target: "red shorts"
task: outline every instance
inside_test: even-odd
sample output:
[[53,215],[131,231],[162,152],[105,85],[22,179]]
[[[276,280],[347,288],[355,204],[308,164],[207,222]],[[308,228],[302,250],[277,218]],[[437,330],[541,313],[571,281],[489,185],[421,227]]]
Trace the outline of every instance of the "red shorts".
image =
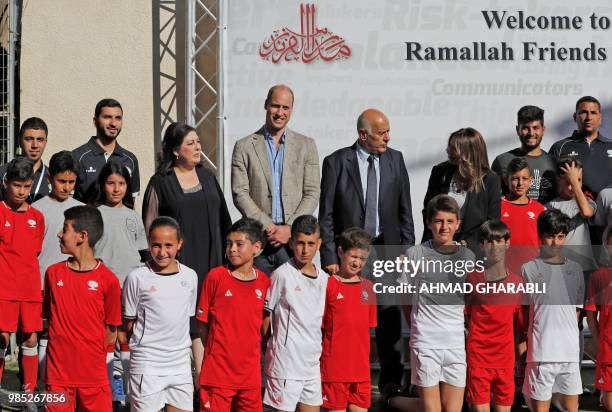
[[493,404],[501,406],[512,406],[514,399],[515,382],[514,381],[514,368],[491,368],[469,367],[468,365],[466,390],[467,396],[467,402],[474,405],[489,404],[491,400],[491,393],[493,393]]
[[36,332],[42,330],[42,302],[30,302],[6,300],[0,300],[0,331],[5,332],[15,332],[20,331],[26,333]]
[[612,392],[612,365],[606,365],[608,364],[601,365],[597,364],[596,368],[595,387],[600,390],[606,392]]
[[67,402],[60,405],[48,405],[44,408],[46,412],[73,412],[75,409],[81,412],[112,412],[112,393],[109,385],[104,385],[96,387],[77,387],[53,385],[46,384],[46,392],[62,392],[66,394]]
[[330,409],[340,409],[345,410],[350,405],[354,405],[360,408],[369,409],[371,402],[371,386],[370,381],[363,381],[361,382],[322,382],[323,408]]
[[260,388],[250,389],[236,389],[204,386],[200,386],[199,392],[200,402],[200,412],[228,412],[233,411],[258,412],[262,412],[263,408],[262,396]]

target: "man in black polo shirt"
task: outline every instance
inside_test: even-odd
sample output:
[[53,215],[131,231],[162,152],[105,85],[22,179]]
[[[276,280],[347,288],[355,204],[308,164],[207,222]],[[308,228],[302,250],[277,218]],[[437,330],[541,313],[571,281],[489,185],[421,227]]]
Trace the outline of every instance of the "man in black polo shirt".
[[584,96],[577,101],[574,116],[577,128],[572,135],[553,144],[549,151],[550,155],[558,159],[565,157],[569,157],[577,159],[583,164],[582,180],[584,193],[595,199],[601,190],[612,183],[612,141],[598,133],[602,119],[600,102],[592,96]]
[[531,170],[533,180],[528,192],[528,196],[542,204],[546,204],[557,195],[556,174],[555,163],[550,155],[541,148],[541,143],[546,129],[544,125],[544,110],[536,106],[524,106],[518,110],[516,131],[520,140],[521,146],[496,157],[491,166],[492,170],[501,177],[503,193],[508,194],[508,183],[506,171],[507,167],[514,158],[521,157],[525,159]]
[[[21,155],[27,158],[33,163],[34,173],[31,192],[27,199],[27,203],[31,203],[49,194],[51,189],[49,181],[49,174],[48,167],[43,163],[42,158],[47,142],[48,129],[46,124],[42,119],[35,117],[31,117],[24,121],[19,131],[19,145],[21,149]],[[4,178],[8,164],[0,166],[0,178]],[[4,185],[0,185],[0,199],[4,199]]]
[[73,150],[73,154],[79,163],[80,169],[74,198],[86,202],[88,192],[97,178],[103,166],[109,161],[123,165],[129,170],[131,177],[131,188],[133,197],[138,195],[140,187],[138,161],[134,154],[120,146],[116,140],[121,131],[123,115],[122,107],[117,100],[106,98],[97,103],[93,120],[97,134],[89,139],[87,143]]

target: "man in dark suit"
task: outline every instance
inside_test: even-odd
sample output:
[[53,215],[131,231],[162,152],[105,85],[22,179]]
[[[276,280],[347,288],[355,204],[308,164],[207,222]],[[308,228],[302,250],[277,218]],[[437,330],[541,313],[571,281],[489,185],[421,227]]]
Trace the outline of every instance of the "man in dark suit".
[[[373,245],[413,245],[415,240],[411,204],[409,178],[401,152],[388,147],[390,136],[389,120],[380,110],[368,109],[360,115],[357,122],[358,140],[351,146],[336,151],[324,159],[322,171],[321,192],[319,211],[319,218],[323,243],[320,252],[322,265],[328,273],[335,274],[339,270],[337,252],[336,237],[349,227],[359,227],[365,229],[373,238]],[[399,308],[395,306],[379,307],[378,326],[376,331],[377,345],[381,369],[379,388],[390,382],[401,383],[403,368],[399,352],[393,347],[401,336],[401,318]]]

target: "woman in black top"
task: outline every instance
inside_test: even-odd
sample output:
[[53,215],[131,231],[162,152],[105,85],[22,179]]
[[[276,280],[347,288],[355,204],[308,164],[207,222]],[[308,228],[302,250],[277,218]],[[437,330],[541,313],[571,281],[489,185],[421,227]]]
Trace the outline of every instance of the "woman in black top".
[[[171,216],[179,222],[183,240],[183,246],[179,256],[179,261],[194,270],[198,276],[198,295],[203,281],[209,270],[222,264],[225,251],[225,239],[226,231],[232,223],[223,194],[214,174],[202,165],[200,141],[194,128],[183,123],[178,122],[172,124],[166,129],[162,143],[162,157],[156,172],[152,177],[146,190],[143,203],[143,220],[147,230],[154,219],[159,216]],[[202,362],[203,346],[198,336],[195,322],[192,317],[191,330],[195,363],[198,373]]]
[[455,239],[468,245],[477,255],[481,254],[478,247],[478,230],[481,224],[490,219],[500,219],[501,201],[501,183],[499,177],[490,170],[487,154],[486,145],[482,136],[477,130],[468,127],[457,130],[450,135],[447,148],[448,160],[433,167],[424,201],[423,213],[425,226],[423,242],[433,237],[425,221],[425,209],[430,199],[439,194],[447,194],[456,199],[460,207],[461,219],[460,228],[455,235]]

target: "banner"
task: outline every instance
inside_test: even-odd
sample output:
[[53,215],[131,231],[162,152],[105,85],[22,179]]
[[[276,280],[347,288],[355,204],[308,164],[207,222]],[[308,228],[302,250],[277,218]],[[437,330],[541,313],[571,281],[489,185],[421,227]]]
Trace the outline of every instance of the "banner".
[[234,0],[228,3],[224,80],[224,147],[226,171],[224,185],[229,199],[231,154],[235,141],[259,129],[265,121],[264,102],[268,87],[284,82],[294,90],[295,99],[290,128],[315,139],[321,159],[356,140],[356,119],[365,108],[381,109],[389,117],[391,130],[390,146],[402,152],[410,175],[413,213],[418,241],[422,232],[421,210],[431,167],[445,159],[448,134],[460,128],[470,126],[480,131],[486,139],[490,163],[498,154],[520,146],[515,128],[517,110],[524,105],[535,105],[544,109],[546,132],[541,146],[546,150],[556,141],[571,134],[575,127],[573,117],[575,101],[584,95],[591,95],[601,100],[603,117],[602,134],[612,136],[607,118],[610,113],[610,75],[612,67],[611,7],[609,2],[601,0],[584,3],[559,2],[551,0],[529,1],[375,0],[296,1],[292,0],[252,0],[247,2]]

